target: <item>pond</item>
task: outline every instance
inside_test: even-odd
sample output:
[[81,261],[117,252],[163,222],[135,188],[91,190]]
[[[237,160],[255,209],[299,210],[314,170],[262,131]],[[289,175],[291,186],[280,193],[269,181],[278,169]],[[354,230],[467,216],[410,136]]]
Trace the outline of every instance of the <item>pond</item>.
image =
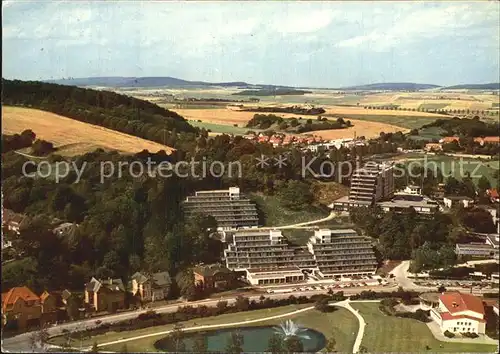
[[[245,352],[266,352],[268,347],[268,342],[272,335],[276,333],[276,326],[260,326],[258,327],[247,327],[231,328],[199,332],[186,333],[184,341],[186,347],[186,351],[191,351],[194,342],[194,338],[201,333],[207,338],[208,351],[213,352],[224,352],[228,341],[232,332],[238,332],[242,334],[244,339],[243,348]],[[322,333],[312,329],[304,328],[301,333],[300,338],[304,348],[304,352],[317,352],[326,346],[326,338]],[[161,350],[167,350],[167,343],[165,338],[157,341],[155,344],[156,349]]]

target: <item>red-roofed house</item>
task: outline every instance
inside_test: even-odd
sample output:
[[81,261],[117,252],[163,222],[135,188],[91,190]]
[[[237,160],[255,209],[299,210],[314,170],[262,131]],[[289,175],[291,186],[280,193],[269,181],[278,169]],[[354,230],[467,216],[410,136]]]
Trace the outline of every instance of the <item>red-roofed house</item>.
[[17,328],[22,329],[26,329],[27,327],[39,324],[42,313],[42,308],[40,298],[24,285],[23,287],[16,287],[11,289],[7,292],[2,294],[2,325],[5,325],[9,322],[17,322]]
[[484,334],[486,322],[484,318],[485,312],[483,304],[481,299],[472,295],[458,292],[448,292],[440,295],[438,307],[430,310],[431,317],[440,327],[442,332],[448,331],[454,333],[463,333],[468,332],[480,334]]
[[474,141],[478,143],[482,146],[485,144],[500,144],[500,137],[498,136],[487,136],[489,137],[480,138],[482,137],[474,138]]
[[500,197],[498,192],[497,189],[488,189],[486,192],[489,197],[491,201],[492,202],[496,202],[496,203],[500,202]]
[[459,137],[457,136],[453,136],[451,137],[445,137],[439,140],[440,143],[450,143],[455,141],[459,142]]

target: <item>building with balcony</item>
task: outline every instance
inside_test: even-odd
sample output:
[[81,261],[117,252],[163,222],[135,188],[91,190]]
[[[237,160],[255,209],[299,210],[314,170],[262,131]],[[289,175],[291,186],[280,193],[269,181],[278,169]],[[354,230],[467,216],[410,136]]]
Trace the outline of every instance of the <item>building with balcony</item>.
[[458,292],[448,292],[440,295],[438,306],[431,308],[430,313],[432,319],[439,325],[442,332],[448,331],[454,333],[469,333],[484,334],[486,324],[484,307],[481,299],[470,294],[465,294]]
[[393,165],[386,163],[367,163],[361,168],[355,170],[351,178],[351,183],[349,199],[353,201],[361,201],[368,202],[371,204],[380,200],[392,198],[394,194],[394,188]]
[[334,230],[326,229],[315,230],[314,236],[311,237],[307,245],[310,252],[314,257],[317,267],[316,274],[321,278],[330,278],[340,276],[374,274],[377,267],[377,263],[371,242],[362,236],[359,236],[355,230],[349,229],[338,229]]
[[184,211],[187,215],[191,215],[197,213],[213,216],[217,221],[219,231],[256,227],[260,224],[255,204],[249,199],[242,196],[238,187],[232,187],[227,190],[219,190],[197,191],[194,196],[187,197],[183,204]]
[[351,182],[349,196],[342,197],[334,201],[329,207],[335,210],[346,211],[353,207],[368,207],[379,201],[391,199],[394,195],[394,187],[393,164],[387,163],[380,163],[368,162],[362,167],[355,170],[351,177]]
[[267,230],[260,229],[239,231],[234,233],[232,241],[228,243],[228,247],[224,252],[227,267],[232,270],[245,272],[247,280],[253,285],[261,285],[300,282],[306,280],[306,273],[321,278],[332,278],[336,276],[351,275],[374,274],[377,264],[372,246],[364,237],[360,236],[352,229],[344,230],[317,230],[308,243],[306,247],[296,247],[289,245],[280,230]]

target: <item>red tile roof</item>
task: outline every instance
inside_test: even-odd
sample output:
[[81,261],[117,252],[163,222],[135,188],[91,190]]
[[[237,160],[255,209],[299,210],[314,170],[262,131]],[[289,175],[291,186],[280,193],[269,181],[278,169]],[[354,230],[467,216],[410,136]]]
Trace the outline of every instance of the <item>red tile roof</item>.
[[475,296],[469,294],[465,294],[457,292],[449,292],[442,294],[439,298],[444,305],[451,314],[464,311],[472,311],[484,315],[485,313],[483,304],[481,299]]
[[449,143],[455,141],[459,141],[459,137],[455,136],[451,136],[453,137],[446,137],[442,138],[442,141],[446,143]]
[[450,320],[463,319],[467,319],[474,320],[480,322],[487,322],[483,319],[481,319],[474,317],[466,315],[458,315],[454,316],[451,314],[447,312],[442,312],[444,313],[439,313],[443,321]]
[[483,140],[485,143],[500,143],[500,136],[487,136],[489,137],[484,137]]
[[20,298],[25,301],[35,300],[39,300],[39,297],[28,288],[25,286],[21,287],[16,287],[11,289],[7,292],[2,294],[2,308],[5,312],[7,305],[12,305],[16,302],[18,298]]
[[490,197],[493,198],[499,198],[499,194],[497,190],[498,189],[489,189],[487,192]]

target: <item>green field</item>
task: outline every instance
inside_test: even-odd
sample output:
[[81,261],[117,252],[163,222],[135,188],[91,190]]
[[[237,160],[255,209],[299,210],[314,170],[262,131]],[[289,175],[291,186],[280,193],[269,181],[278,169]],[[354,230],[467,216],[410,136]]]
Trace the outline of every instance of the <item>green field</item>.
[[429,128],[424,128],[419,130],[419,135],[411,136],[410,137],[411,139],[418,140],[438,140],[442,138],[441,134],[445,131],[439,127],[427,127]]
[[[352,350],[356,334],[358,330],[358,324],[356,318],[348,311],[342,308],[340,308],[335,311],[330,313],[322,313],[313,309],[290,317],[296,323],[304,327],[315,329],[323,333],[327,339],[333,335],[336,341],[338,350],[344,352],[348,352]],[[288,313],[298,309],[311,306],[311,304],[304,304],[302,305],[290,305],[277,308],[222,315],[208,318],[199,319],[183,322],[185,328],[202,325],[231,323],[268,317]],[[72,347],[90,347],[94,342],[101,343],[105,343],[117,340],[166,331],[171,329],[174,325],[165,325],[127,332],[108,332],[106,334],[84,339],[82,343],[78,340],[72,343]],[[155,352],[154,343],[166,335],[160,334],[150,337],[126,342],[127,350],[133,352]],[[280,325],[279,324],[289,317],[279,319],[252,323],[244,326]],[[124,343],[101,347],[103,350],[120,352]],[[53,344],[60,345],[65,339],[61,337],[54,337],[49,342]]]
[[239,135],[246,134],[248,130],[258,131],[259,129],[248,128],[244,127],[237,127],[230,125],[217,124],[204,122],[200,122],[193,120],[189,120],[189,124],[195,127],[202,128],[206,128],[204,129],[209,130],[216,133],[237,134],[241,134]]
[[308,206],[307,210],[294,211],[284,207],[281,202],[279,196],[267,196],[260,194],[253,193],[248,196],[256,202],[260,211],[265,215],[264,226],[282,226],[315,220],[327,217],[329,213],[326,209],[312,205]]
[[[360,311],[367,324],[365,330],[362,345],[367,348],[369,352],[416,352],[420,353],[427,352],[447,352],[451,353],[468,352],[495,352],[496,346],[490,345],[442,342],[435,339],[430,330],[425,323],[412,319],[394,317],[383,314],[379,309],[379,303],[352,303],[352,307]],[[430,348],[426,350],[426,345]]]
[[403,113],[400,115],[378,115],[376,113],[372,114],[359,114],[339,115],[341,114],[333,115],[323,115],[326,117],[331,116],[338,117],[342,116],[346,119],[360,120],[377,122],[389,124],[400,127],[410,129],[417,129],[427,124],[432,123],[437,119],[442,117],[416,116],[408,116]]
[[466,172],[470,173],[474,182],[477,183],[480,177],[483,176],[487,177],[493,187],[498,187],[498,181],[493,176],[494,172],[499,169],[499,160],[493,161],[449,156],[425,155],[421,159],[404,162],[408,165],[410,163],[414,166],[426,166],[429,168],[435,168],[436,163],[440,169],[445,179],[451,175],[456,178],[461,180],[465,175]]

